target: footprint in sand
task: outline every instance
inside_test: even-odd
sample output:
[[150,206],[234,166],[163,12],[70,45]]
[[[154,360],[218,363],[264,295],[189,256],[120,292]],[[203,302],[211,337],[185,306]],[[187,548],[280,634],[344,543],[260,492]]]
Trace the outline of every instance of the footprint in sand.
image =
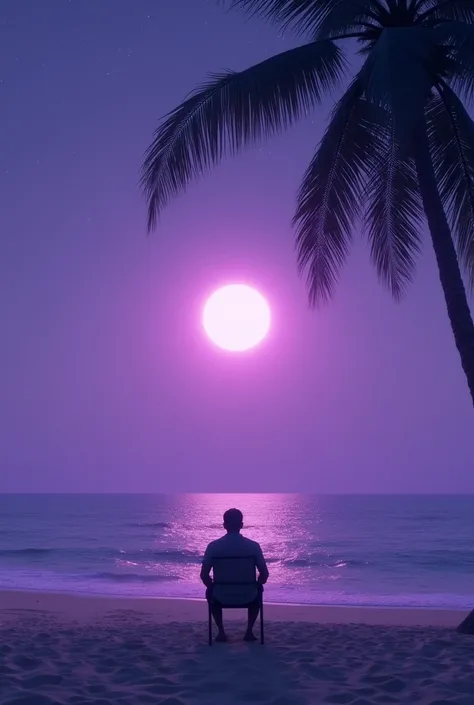
[[342,693],[337,693],[329,695],[325,698],[325,702],[330,703],[334,703],[339,705],[343,705],[349,703],[353,701],[354,697],[352,693],[348,693],[340,692]]
[[23,655],[17,655],[13,660],[14,665],[20,669],[29,670],[33,670],[37,668],[41,665],[41,661],[38,659],[30,657]]
[[59,702],[47,696],[45,696],[40,694],[32,693],[27,695],[16,698],[5,702],[4,705],[62,705]]
[[63,680],[63,676],[59,675],[51,674],[39,674],[23,681],[23,687],[26,689],[34,690],[34,689],[49,685],[57,685],[61,684]]
[[367,686],[369,687],[362,687],[356,688],[352,691],[356,696],[365,697],[370,697],[376,694],[377,692],[373,687]]
[[370,684],[377,685],[377,686],[386,682],[390,677],[391,676],[385,675],[378,676],[369,674],[364,676],[360,679],[361,682]]
[[406,689],[406,683],[402,680],[398,678],[391,678],[382,683],[380,683],[379,688],[384,691],[390,693],[399,693]]

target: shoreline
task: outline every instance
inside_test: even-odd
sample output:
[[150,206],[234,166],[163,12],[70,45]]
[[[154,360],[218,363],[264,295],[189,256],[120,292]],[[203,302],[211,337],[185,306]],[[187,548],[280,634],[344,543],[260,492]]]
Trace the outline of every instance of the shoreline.
[[[469,613],[474,607],[474,597],[464,604],[459,601],[455,603],[445,602],[430,602],[426,603],[408,602],[397,603],[393,602],[349,602],[325,601],[319,602],[286,600],[280,596],[274,600],[267,590],[265,594],[265,605],[300,607],[365,609],[371,610],[376,609],[421,611],[426,610],[436,612],[443,611],[450,612]],[[0,595],[4,593],[26,593],[46,595],[51,594],[92,599],[131,600],[154,600],[158,599],[192,601],[203,601],[204,588],[199,595],[193,594],[168,593],[163,595],[137,591],[133,592],[90,591],[86,589],[72,589],[62,586],[52,588],[50,585],[38,587],[7,585],[0,585]]]
[[[207,606],[204,599],[186,598],[85,595],[27,590],[0,590],[0,619],[15,617],[19,613],[25,614],[29,611],[49,613],[59,618],[75,621],[86,621],[104,618],[114,612],[137,612],[160,623],[175,622],[195,622],[207,620]],[[265,619],[269,621],[284,622],[300,622],[318,624],[362,624],[376,626],[425,627],[456,628],[463,620],[470,610],[452,609],[366,606],[290,604],[264,602]],[[243,610],[226,610],[226,619],[242,619]]]

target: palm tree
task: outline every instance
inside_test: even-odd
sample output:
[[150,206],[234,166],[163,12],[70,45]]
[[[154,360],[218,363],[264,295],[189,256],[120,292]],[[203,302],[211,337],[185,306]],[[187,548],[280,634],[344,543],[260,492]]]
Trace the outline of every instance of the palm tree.
[[398,300],[413,276],[419,245],[421,220],[426,216],[455,341],[474,404],[474,327],[463,280],[474,285],[474,124],[462,101],[474,94],[474,0],[229,0],[231,6],[262,16],[285,29],[289,27],[307,36],[307,43],[277,55],[243,71],[217,73],[163,119],[146,154],[142,174],[142,186],[148,203],[148,229],[154,229],[163,207],[195,178],[217,163],[225,154],[235,153],[251,141],[284,130],[320,102],[322,97],[344,79],[350,66],[341,47],[342,40],[356,40],[363,64],[335,107],[325,133],[302,179],[294,220],[298,266],[307,277],[311,305],[330,300],[352,239],[355,223],[362,222],[370,243],[371,257],[381,280]]

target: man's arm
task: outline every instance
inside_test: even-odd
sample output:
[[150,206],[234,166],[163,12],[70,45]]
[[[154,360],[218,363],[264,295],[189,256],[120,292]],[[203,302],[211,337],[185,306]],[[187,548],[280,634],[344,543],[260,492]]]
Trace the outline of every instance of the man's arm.
[[267,581],[269,577],[269,573],[263,553],[261,548],[259,544],[257,544],[256,559],[256,564],[258,572],[259,573],[257,582],[261,585],[264,585]]
[[200,574],[200,578],[204,585],[208,588],[212,586],[213,582],[212,578],[210,577],[210,573],[212,566],[212,561],[210,551],[210,546],[208,546],[206,550],[202,561],[202,565]]

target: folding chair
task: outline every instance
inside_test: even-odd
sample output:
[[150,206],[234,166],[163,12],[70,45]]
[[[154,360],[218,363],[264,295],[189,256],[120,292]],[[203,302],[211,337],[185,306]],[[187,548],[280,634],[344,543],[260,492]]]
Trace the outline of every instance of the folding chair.
[[[256,565],[254,556],[227,556],[212,559],[213,579],[213,586],[228,586],[231,590],[232,598],[231,603],[219,600],[219,603],[223,609],[246,609],[254,603],[253,599],[250,603],[248,601],[238,602],[236,593],[241,586],[255,586],[259,604],[260,626],[260,644],[264,644],[263,587],[256,581]],[[208,607],[208,623],[209,645],[212,646],[212,589],[206,592]],[[239,577],[248,578],[243,580],[236,579]]]

